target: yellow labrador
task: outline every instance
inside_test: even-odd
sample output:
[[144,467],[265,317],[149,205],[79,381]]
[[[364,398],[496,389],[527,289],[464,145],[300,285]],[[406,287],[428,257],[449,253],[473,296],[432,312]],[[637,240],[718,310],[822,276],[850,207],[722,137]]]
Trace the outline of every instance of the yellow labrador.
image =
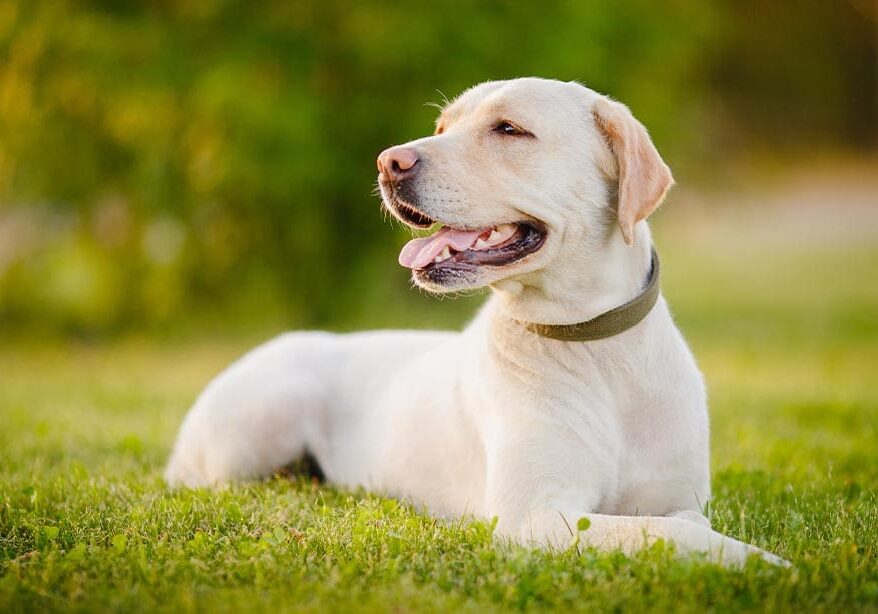
[[713,531],[701,512],[710,497],[708,420],[702,375],[658,292],[658,266],[646,220],[674,181],[643,127],[623,105],[576,83],[529,78],[485,83],[466,91],[441,112],[434,135],[383,151],[377,162],[384,205],[403,222],[419,229],[440,225],[433,235],[407,243],[398,258],[421,288],[440,293],[490,286],[494,292],[473,322],[461,333],[389,331],[341,335],[317,332],[288,333],[254,350],[229,367],[207,386],[185,419],[165,475],[171,485],[203,486],[262,476],[306,454],[316,459],[330,483],[366,488],[424,505],[435,515],[497,517],[497,534],[520,542],[565,547],[577,531],[581,544],[633,552],[660,537],[674,544],[680,553],[704,552],[712,559],[738,565],[752,554],[782,565],[780,558]]

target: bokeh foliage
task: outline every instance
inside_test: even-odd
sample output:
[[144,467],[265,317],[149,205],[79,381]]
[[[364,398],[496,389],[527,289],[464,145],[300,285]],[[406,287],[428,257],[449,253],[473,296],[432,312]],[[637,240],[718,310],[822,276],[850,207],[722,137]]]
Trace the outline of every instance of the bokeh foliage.
[[627,102],[649,128],[677,172],[768,145],[807,149],[815,143],[874,148],[877,134],[875,3],[780,0],[776,2],[681,0],[660,5],[646,1],[452,2],[431,4],[388,2],[199,0],[142,2],[9,0],[0,4],[0,329],[102,333],[190,318],[198,321],[245,315],[276,319],[287,326],[348,326],[385,323],[385,313],[403,313],[418,300],[394,260],[406,231],[385,226],[373,193],[375,156],[382,148],[429,132],[435,109],[426,106],[482,80],[533,74],[582,81]]

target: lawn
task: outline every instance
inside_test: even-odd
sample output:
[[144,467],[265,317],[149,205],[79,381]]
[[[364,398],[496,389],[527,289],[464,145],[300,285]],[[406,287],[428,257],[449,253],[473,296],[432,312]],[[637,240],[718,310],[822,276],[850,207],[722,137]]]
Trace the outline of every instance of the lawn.
[[664,290],[707,378],[711,397],[714,492],[712,510],[714,527],[792,560],[792,569],[777,569],[753,560],[743,570],[729,571],[693,559],[680,560],[660,544],[633,559],[581,549],[549,552],[494,546],[489,523],[441,523],[407,506],[361,492],[343,492],[283,477],[215,492],[168,492],[159,477],[180,418],[209,377],[266,333],[182,337],[172,341],[136,336],[103,343],[17,341],[0,349],[0,611],[65,610],[457,610],[481,611],[554,608],[592,610],[878,610],[878,245],[874,238],[807,240],[807,231],[762,233],[753,225],[676,223],[661,219],[657,237],[665,271]]

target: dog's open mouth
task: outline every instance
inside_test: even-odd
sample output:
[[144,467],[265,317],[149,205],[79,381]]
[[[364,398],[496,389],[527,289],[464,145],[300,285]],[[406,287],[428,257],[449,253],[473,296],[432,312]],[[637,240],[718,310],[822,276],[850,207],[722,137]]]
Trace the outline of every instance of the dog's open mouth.
[[[541,249],[546,235],[545,227],[537,221],[521,221],[480,228],[462,228],[445,225],[429,236],[413,239],[404,246],[399,256],[399,263],[407,268],[433,276],[474,269],[480,266],[501,266],[510,264]],[[407,225],[417,228],[429,228],[438,222],[396,194],[383,194],[385,207]]]
[[518,223],[507,223],[492,227],[470,230],[444,226],[431,236],[414,239],[404,246],[399,256],[399,262],[402,266],[415,270],[430,270],[470,268],[476,266],[500,266],[512,263],[537,250],[542,245],[545,234],[532,222],[520,222]]
[[388,209],[396,213],[399,218],[405,223],[416,228],[428,228],[434,224],[434,220],[414,207],[397,198],[393,198],[393,207],[386,205]]

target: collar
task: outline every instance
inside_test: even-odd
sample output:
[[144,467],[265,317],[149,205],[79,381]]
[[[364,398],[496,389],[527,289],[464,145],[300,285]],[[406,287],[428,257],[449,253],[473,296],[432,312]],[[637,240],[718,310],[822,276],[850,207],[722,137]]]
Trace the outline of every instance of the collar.
[[639,295],[622,305],[605,312],[587,321],[571,324],[544,324],[529,322],[522,323],[527,330],[544,337],[564,341],[588,341],[602,339],[617,335],[631,328],[645,318],[657,301],[660,291],[659,279],[660,275],[660,264],[656,249],[651,247],[651,267],[646,286]]

